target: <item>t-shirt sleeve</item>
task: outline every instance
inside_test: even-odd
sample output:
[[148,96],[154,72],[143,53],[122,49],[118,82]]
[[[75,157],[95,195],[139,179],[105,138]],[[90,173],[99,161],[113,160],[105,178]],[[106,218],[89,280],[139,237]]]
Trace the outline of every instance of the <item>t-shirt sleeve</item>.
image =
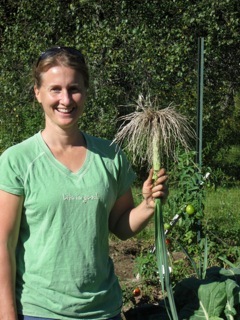
[[24,191],[23,180],[21,176],[19,164],[17,160],[17,155],[10,149],[4,152],[0,157],[0,190],[2,190],[12,194],[19,195],[23,195]]
[[127,158],[124,152],[120,149],[118,152],[119,167],[118,182],[118,198],[122,196],[131,186],[136,177],[136,175],[133,170],[131,165],[127,159]]

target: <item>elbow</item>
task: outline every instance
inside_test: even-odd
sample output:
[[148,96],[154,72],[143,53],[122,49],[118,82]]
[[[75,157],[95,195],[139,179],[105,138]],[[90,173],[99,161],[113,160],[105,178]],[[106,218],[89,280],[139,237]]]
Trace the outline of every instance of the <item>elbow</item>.
[[123,241],[125,241],[129,239],[134,236],[134,233],[132,231],[128,230],[127,230],[124,232],[119,232],[118,230],[116,231],[112,231],[112,232],[114,235],[115,236],[120,240]]
[[125,241],[129,239],[130,237],[131,239],[131,237],[124,235],[120,235],[116,237],[122,241]]

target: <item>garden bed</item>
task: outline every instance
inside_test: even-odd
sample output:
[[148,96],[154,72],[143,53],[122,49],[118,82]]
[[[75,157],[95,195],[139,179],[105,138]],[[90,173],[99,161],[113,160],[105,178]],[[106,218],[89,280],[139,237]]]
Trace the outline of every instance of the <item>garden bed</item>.
[[[146,246],[148,245],[136,239],[130,239],[126,241],[110,241],[110,255],[114,262],[115,268],[115,272],[118,277],[123,290],[124,302],[122,313],[122,320],[151,320],[158,319],[160,315],[162,320],[168,319],[165,309],[160,286],[154,285],[148,285],[148,290],[136,273],[135,266],[135,259]],[[133,292],[136,287],[140,287],[140,293],[138,296],[134,296]]]

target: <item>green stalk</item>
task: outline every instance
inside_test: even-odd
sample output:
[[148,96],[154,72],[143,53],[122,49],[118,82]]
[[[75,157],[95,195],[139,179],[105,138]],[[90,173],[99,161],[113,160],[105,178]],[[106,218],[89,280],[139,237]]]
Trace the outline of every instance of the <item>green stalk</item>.
[[[170,281],[169,266],[168,255],[166,246],[164,229],[162,200],[158,199],[155,199],[155,236],[156,252],[157,262],[163,294],[165,290],[165,284],[172,317],[170,316],[168,308],[167,309],[168,314],[170,318],[174,320],[178,320],[178,318],[174,298],[172,288]],[[161,162],[159,148],[160,146],[158,138],[156,134],[153,138],[153,168],[154,172],[153,179],[155,180],[157,177],[157,173],[160,169],[161,165]]]
[[202,279],[205,279],[206,275],[206,272],[208,264],[208,240],[206,235],[204,242],[204,259],[203,266],[202,275]]
[[153,140],[153,168],[154,172],[153,177],[154,182],[157,178],[157,174],[161,167],[160,151],[159,150],[160,146],[160,142],[158,136],[156,135],[154,135]]

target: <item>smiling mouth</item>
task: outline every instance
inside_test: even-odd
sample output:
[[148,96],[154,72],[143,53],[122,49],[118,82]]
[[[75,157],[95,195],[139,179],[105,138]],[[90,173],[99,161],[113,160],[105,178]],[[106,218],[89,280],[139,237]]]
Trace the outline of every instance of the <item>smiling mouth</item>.
[[61,113],[66,114],[71,114],[73,112],[74,108],[68,109],[61,108],[57,108],[56,110]]

